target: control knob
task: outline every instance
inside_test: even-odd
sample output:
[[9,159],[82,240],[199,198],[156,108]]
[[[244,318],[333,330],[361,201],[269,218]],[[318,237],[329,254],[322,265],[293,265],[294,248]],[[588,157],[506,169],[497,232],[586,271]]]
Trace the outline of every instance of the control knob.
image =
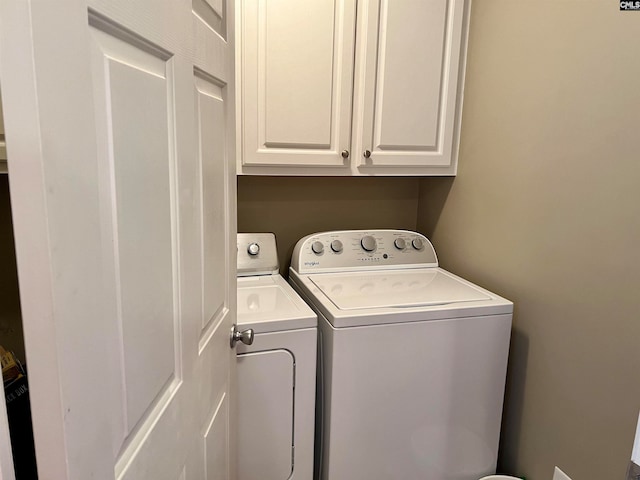
[[341,241],[339,240],[333,240],[331,243],[331,247],[332,251],[336,253],[340,253],[343,249],[343,245]]
[[423,247],[423,242],[421,238],[416,238],[412,240],[412,244],[413,248],[417,250],[421,250]]
[[361,238],[361,245],[364,250],[368,252],[371,252],[375,250],[377,245],[376,241],[373,236],[367,235]]
[[313,252],[318,255],[324,252],[324,247],[323,243],[319,241],[315,241],[314,243],[313,241],[312,248],[311,246]]
[[404,239],[402,238],[396,238],[394,242],[395,247],[400,250],[404,250],[406,246],[406,243]]
[[254,256],[258,255],[258,254],[260,250],[260,246],[256,243],[252,243],[248,246],[247,251],[250,254],[248,255]]

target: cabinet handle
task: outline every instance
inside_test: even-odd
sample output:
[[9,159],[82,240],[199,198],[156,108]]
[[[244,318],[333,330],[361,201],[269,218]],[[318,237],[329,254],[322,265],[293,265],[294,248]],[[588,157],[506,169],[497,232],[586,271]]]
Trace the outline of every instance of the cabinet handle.
[[349,157],[349,155],[350,155],[348,150],[344,150],[341,152],[341,156],[345,159]]
[[363,156],[366,158],[370,158],[371,156],[371,152],[370,150],[366,150],[363,152]]

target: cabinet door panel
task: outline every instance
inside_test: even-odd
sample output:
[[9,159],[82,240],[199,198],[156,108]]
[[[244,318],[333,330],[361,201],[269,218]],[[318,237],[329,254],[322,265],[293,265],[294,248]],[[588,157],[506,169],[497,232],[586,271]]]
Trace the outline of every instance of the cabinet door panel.
[[[422,167],[427,167],[425,174],[455,174],[455,144],[459,110],[457,102],[464,17],[464,0],[365,0],[359,13],[359,63],[356,81],[356,118],[354,122],[354,133],[359,168],[365,173],[367,167],[416,167],[415,173],[420,173]],[[366,149],[372,152],[368,159],[362,154]]]
[[241,167],[276,165],[283,166],[348,166],[341,152],[350,148],[351,109],[354,43],[355,37],[355,0],[283,0],[272,2],[251,0],[242,3],[242,30],[241,65],[243,149]]

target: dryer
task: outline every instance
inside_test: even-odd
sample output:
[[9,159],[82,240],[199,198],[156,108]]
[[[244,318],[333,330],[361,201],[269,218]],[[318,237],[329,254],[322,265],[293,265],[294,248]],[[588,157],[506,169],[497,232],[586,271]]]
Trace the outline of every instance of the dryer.
[[271,234],[249,234],[239,233],[237,241],[238,253],[238,283],[237,287],[238,313],[238,330],[253,331],[252,345],[237,343],[238,405],[238,480],[311,480],[313,475],[317,324],[317,316],[279,274],[275,236]]
[[439,268],[435,250],[427,238],[416,232],[396,230],[319,232],[301,239],[294,249],[290,271],[290,282],[319,315],[321,414],[321,478],[325,480],[386,480],[390,479],[473,480],[495,472],[500,428],[513,307],[511,302]]

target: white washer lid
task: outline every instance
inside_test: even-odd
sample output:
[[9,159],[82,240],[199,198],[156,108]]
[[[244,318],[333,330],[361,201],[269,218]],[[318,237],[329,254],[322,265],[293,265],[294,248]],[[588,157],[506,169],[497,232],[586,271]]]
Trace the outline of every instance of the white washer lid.
[[317,316],[288,284],[278,275],[262,276],[238,278],[237,298],[238,312],[238,325],[243,328],[253,328],[255,333],[261,333],[317,327]]
[[480,290],[458,280],[438,269],[421,269],[415,270],[367,272],[331,274],[319,274],[308,277],[338,309],[343,310],[404,307],[415,307],[490,300],[490,296]]

